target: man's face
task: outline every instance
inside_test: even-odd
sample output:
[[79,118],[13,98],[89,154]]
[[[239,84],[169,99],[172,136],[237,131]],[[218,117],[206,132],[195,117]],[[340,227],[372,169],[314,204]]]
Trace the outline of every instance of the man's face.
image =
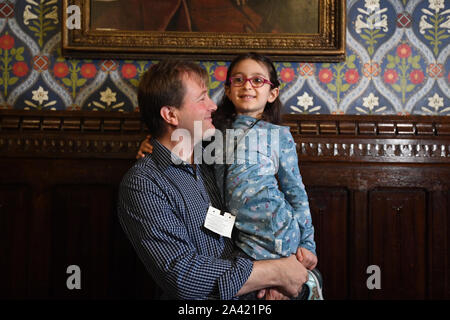
[[[212,123],[212,113],[217,109],[217,105],[212,101],[208,95],[208,90],[205,84],[202,80],[187,75],[183,77],[183,82],[185,89],[185,95],[181,106],[177,109],[178,119],[178,124],[177,128],[188,130],[194,140],[194,144],[198,143],[202,138],[207,138],[204,135],[205,131],[209,129],[216,129]],[[201,134],[200,138],[194,135],[194,122],[197,128],[197,135]],[[208,135],[212,135],[213,130],[210,130]],[[202,128],[200,132],[198,128]]]

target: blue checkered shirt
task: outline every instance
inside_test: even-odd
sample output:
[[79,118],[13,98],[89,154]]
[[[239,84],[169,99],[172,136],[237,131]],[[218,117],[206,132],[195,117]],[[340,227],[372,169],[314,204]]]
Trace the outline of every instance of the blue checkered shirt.
[[247,280],[253,268],[253,263],[248,259],[237,255],[231,240],[214,233],[203,226],[208,208],[210,204],[217,208],[222,208],[222,199],[215,182],[212,170],[205,165],[173,164],[171,160],[171,152],[153,138],[153,152],[137,162],[125,175],[120,186],[118,205],[118,217],[125,232],[146,268],[155,281],[164,291],[167,297],[175,299],[236,299],[235,295]]

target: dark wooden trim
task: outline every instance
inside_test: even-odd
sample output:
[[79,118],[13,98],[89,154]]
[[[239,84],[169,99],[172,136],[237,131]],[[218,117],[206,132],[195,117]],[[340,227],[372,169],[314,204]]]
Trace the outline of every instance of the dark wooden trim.
[[51,112],[45,111],[29,112],[31,111],[0,110],[0,154],[5,157],[17,157],[72,158],[115,158],[120,159],[133,158],[145,133],[144,125],[140,119],[139,113],[121,113],[76,111],[72,112],[60,111]]
[[[326,298],[336,299],[419,298],[450,299],[450,267],[448,251],[450,243],[450,117],[408,116],[284,115],[284,123],[289,126],[297,144],[301,174],[308,193],[313,221],[316,229],[320,268],[324,275]],[[122,231],[116,217],[115,207],[118,186],[124,174],[133,163],[140,142],[147,133],[138,113],[0,110],[0,231],[3,236],[0,242],[0,256],[6,257],[0,267],[0,297],[37,298],[127,298],[157,297],[158,289],[145,270]],[[87,281],[82,292],[70,292],[65,286],[65,268],[71,264],[81,264]],[[367,268],[371,264],[380,265],[382,274],[381,291],[367,289]],[[403,233],[392,232],[395,222]],[[103,234],[102,242],[92,241]],[[395,266],[391,263],[394,258],[399,261]],[[403,249],[393,248],[400,243]],[[410,270],[417,270],[413,276]]]
[[[284,124],[289,126],[297,143],[299,157],[301,161],[387,162],[418,163],[450,163],[450,119],[446,117],[408,116],[369,116],[301,115],[284,115]],[[136,150],[146,131],[138,113],[88,112],[84,111],[57,111],[53,112],[41,111],[0,110],[0,154],[7,157],[24,156],[63,157],[130,158]]]

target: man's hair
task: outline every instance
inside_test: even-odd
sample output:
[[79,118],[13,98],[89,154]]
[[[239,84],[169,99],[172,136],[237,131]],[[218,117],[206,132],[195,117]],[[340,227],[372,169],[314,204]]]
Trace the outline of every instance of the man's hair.
[[142,119],[147,126],[150,134],[155,137],[160,137],[166,132],[166,123],[160,115],[161,108],[165,106],[170,106],[178,108],[182,105],[186,90],[182,80],[189,76],[203,85],[208,83],[208,76],[206,71],[199,65],[192,62],[179,60],[167,59],[153,65],[145,72],[140,81],[138,91],[138,103]]

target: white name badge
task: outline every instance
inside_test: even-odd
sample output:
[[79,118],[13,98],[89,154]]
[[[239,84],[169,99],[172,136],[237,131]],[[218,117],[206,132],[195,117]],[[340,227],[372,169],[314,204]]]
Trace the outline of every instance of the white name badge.
[[225,211],[222,215],[220,210],[211,206],[209,206],[208,210],[204,224],[204,227],[218,234],[226,237],[231,238],[231,235],[235,220],[235,216]]

